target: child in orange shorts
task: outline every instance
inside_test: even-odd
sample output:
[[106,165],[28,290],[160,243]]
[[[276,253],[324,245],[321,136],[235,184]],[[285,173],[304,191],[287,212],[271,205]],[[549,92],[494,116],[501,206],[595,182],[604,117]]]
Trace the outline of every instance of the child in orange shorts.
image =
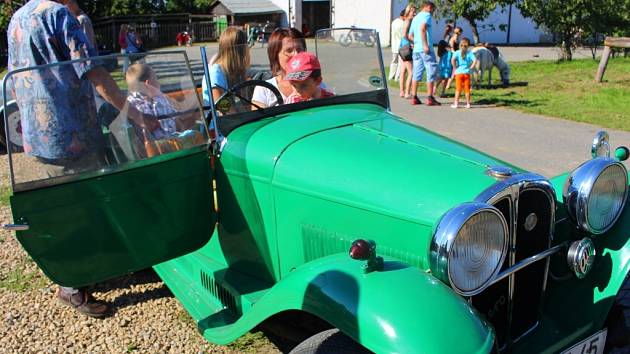
[[456,89],[454,103],[450,106],[453,108],[458,108],[459,104],[459,100],[462,90],[465,92],[466,104],[466,108],[470,108],[471,98],[470,100],[471,80],[471,73],[477,61],[475,56],[469,48],[470,42],[468,38],[463,38],[460,43],[459,47],[460,49],[453,54],[452,61],[456,84]]

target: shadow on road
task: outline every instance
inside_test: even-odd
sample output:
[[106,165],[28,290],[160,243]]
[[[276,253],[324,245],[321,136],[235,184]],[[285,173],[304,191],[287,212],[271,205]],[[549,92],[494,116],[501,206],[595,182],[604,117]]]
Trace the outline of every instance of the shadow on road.
[[481,88],[483,89],[490,90],[503,89],[507,89],[513,87],[524,87],[528,86],[529,82],[510,82],[509,85],[504,85],[500,83],[493,84],[487,85],[489,84],[481,84]]
[[[171,292],[158,276],[152,269],[146,269],[141,271],[94,285],[92,289],[97,292],[108,292],[114,290],[128,290],[111,302],[111,306],[114,313],[120,309],[149,301],[173,296]],[[133,288],[136,286],[154,283],[161,283],[157,287],[147,290],[137,290]]]

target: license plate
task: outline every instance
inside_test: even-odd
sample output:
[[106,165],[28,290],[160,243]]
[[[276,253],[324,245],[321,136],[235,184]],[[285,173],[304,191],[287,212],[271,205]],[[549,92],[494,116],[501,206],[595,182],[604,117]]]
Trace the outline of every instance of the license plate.
[[607,328],[594,334],[588,338],[582,341],[570,348],[562,352],[562,354],[601,354],[604,352],[604,348],[606,340],[607,332]]

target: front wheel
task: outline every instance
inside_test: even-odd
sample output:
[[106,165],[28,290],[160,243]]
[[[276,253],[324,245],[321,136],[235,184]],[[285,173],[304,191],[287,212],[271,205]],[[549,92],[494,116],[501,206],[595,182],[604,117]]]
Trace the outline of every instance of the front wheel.
[[608,327],[608,331],[606,347],[606,352],[613,354],[630,353],[630,274],[628,274],[618,294],[615,299],[615,302],[609,316],[607,325]]
[[372,353],[349,337],[345,335],[337,329],[331,329],[316,334],[305,340],[293,349],[289,354],[361,354]]
[[376,41],[374,37],[371,35],[369,35],[367,39],[364,43],[366,47],[372,47],[374,46]]
[[350,46],[352,42],[352,38],[351,38],[350,34],[342,34],[339,38],[339,42],[341,46],[346,47]]

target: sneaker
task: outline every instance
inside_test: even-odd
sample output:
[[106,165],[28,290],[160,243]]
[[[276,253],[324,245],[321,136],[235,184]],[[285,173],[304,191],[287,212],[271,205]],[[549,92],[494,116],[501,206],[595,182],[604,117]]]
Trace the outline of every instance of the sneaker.
[[450,107],[454,109],[457,109],[458,107],[458,105],[456,104],[452,104]]
[[466,108],[469,109],[471,108],[471,106],[468,102],[468,104],[466,104]]
[[57,292],[57,297],[60,302],[75,309],[80,313],[91,317],[102,318],[109,314],[109,307],[105,302],[97,301],[84,289],[79,289],[71,291],[66,290],[63,288],[59,288]]
[[433,96],[429,96],[427,99],[427,106],[441,106],[441,103],[436,100]]
[[411,99],[411,104],[414,105],[418,105],[422,104],[422,103],[418,97],[417,96],[413,96]]

